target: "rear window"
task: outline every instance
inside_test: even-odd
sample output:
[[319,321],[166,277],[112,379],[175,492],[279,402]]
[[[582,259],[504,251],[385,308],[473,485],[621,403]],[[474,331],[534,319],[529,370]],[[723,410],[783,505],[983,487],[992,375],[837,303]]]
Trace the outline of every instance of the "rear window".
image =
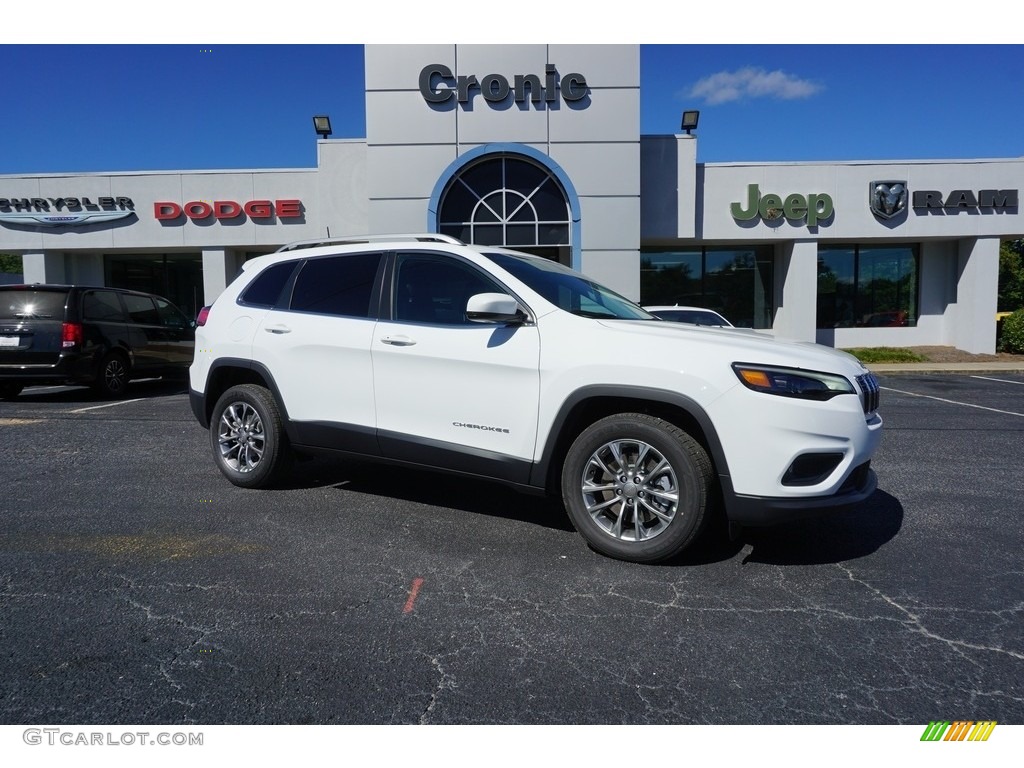
[[291,261],[273,265],[263,270],[244,291],[238,300],[246,305],[266,307],[272,307],[276,305],[287,282],[297,262]]
[[55,319],[63,321],[64,317],[64,310],[67,298],[67,291],[55,291],[31,289],[18,290],[12,289],[1,289],[0,294],[0,320]]
[[290,308],[299,311],[348,317],[369,318],[373,287],[381,258],[380,253],[368,253],[310,259],[305,263],[296,280]]
[[114,322],[123,322],[125,318],[119,298],[115,293],[108,291],[91,291],[85,294],[83,301],[83,317],[87,320]]
[[159,324],[159,318],[154,304],[152,299],[146,296],[142,296],[131,294],[122,294],[131,321],[135,323],[155,325]]

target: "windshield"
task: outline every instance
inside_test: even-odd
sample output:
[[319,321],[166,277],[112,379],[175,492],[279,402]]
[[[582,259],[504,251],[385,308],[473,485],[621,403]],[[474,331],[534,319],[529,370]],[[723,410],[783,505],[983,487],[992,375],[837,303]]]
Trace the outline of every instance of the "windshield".
[[484,255],[556,306],[575,315],[594,318],[604,318],[656,320],[654,316],[624,297],[572,270],[556,262],[539,257],[507,253],[487,252]]

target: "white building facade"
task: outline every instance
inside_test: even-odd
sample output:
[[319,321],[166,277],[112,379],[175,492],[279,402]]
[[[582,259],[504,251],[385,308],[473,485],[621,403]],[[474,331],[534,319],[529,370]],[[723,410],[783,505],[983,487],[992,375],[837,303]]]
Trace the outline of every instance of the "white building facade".
[[0,176],[0,252],[23,254],[25,282],[101,284],[163,293],[189,313],[213,301],[248,259],[295,240],[408,232],[442,232],[473,242],[528,250],[565,263],[645,304],[694,304],[715,307],[738,325],[771,329],[778,335],[844,347],[950,345],[972,352],[994,351],[999,241],[1024,236],[1018,201],[1024,170],[1022,159],[944,161],[804,163],[697,163],[697,136],[640,136],[640,47],[632,45],[365,46],[366,140],[319,140],[317,168]]

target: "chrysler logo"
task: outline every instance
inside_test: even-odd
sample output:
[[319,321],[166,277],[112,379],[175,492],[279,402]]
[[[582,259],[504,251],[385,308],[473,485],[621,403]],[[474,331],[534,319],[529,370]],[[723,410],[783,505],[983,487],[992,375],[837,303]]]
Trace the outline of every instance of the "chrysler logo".
[[90,211],[78,213],[73,212],[56,214],[43,211],[15,212],[0,212],[0,222],[30,226],[55,227],[102,223],[128,217],[136,213],[131,210],[120,210],[118,211]]
[[872,181],[869,185],[869,208],[875,216],[884,219],[891,219],[906,211],[908,200],[907,182],[903,180],[889,180],[887,181]]

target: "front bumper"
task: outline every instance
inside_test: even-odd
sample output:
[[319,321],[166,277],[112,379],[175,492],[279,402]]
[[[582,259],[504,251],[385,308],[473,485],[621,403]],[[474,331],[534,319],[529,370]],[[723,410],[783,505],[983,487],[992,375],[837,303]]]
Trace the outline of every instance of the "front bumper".
[[870,497],[877,488],[877,476],[870,466],[870,462],[866,462],[854,470],[848,479],[835,494],[823,497],[763,497],[735,494],[727,477],[721,478],[726,515],[729,521],[743,526],[762,527],[815,516],[839,513],[855,507]]

